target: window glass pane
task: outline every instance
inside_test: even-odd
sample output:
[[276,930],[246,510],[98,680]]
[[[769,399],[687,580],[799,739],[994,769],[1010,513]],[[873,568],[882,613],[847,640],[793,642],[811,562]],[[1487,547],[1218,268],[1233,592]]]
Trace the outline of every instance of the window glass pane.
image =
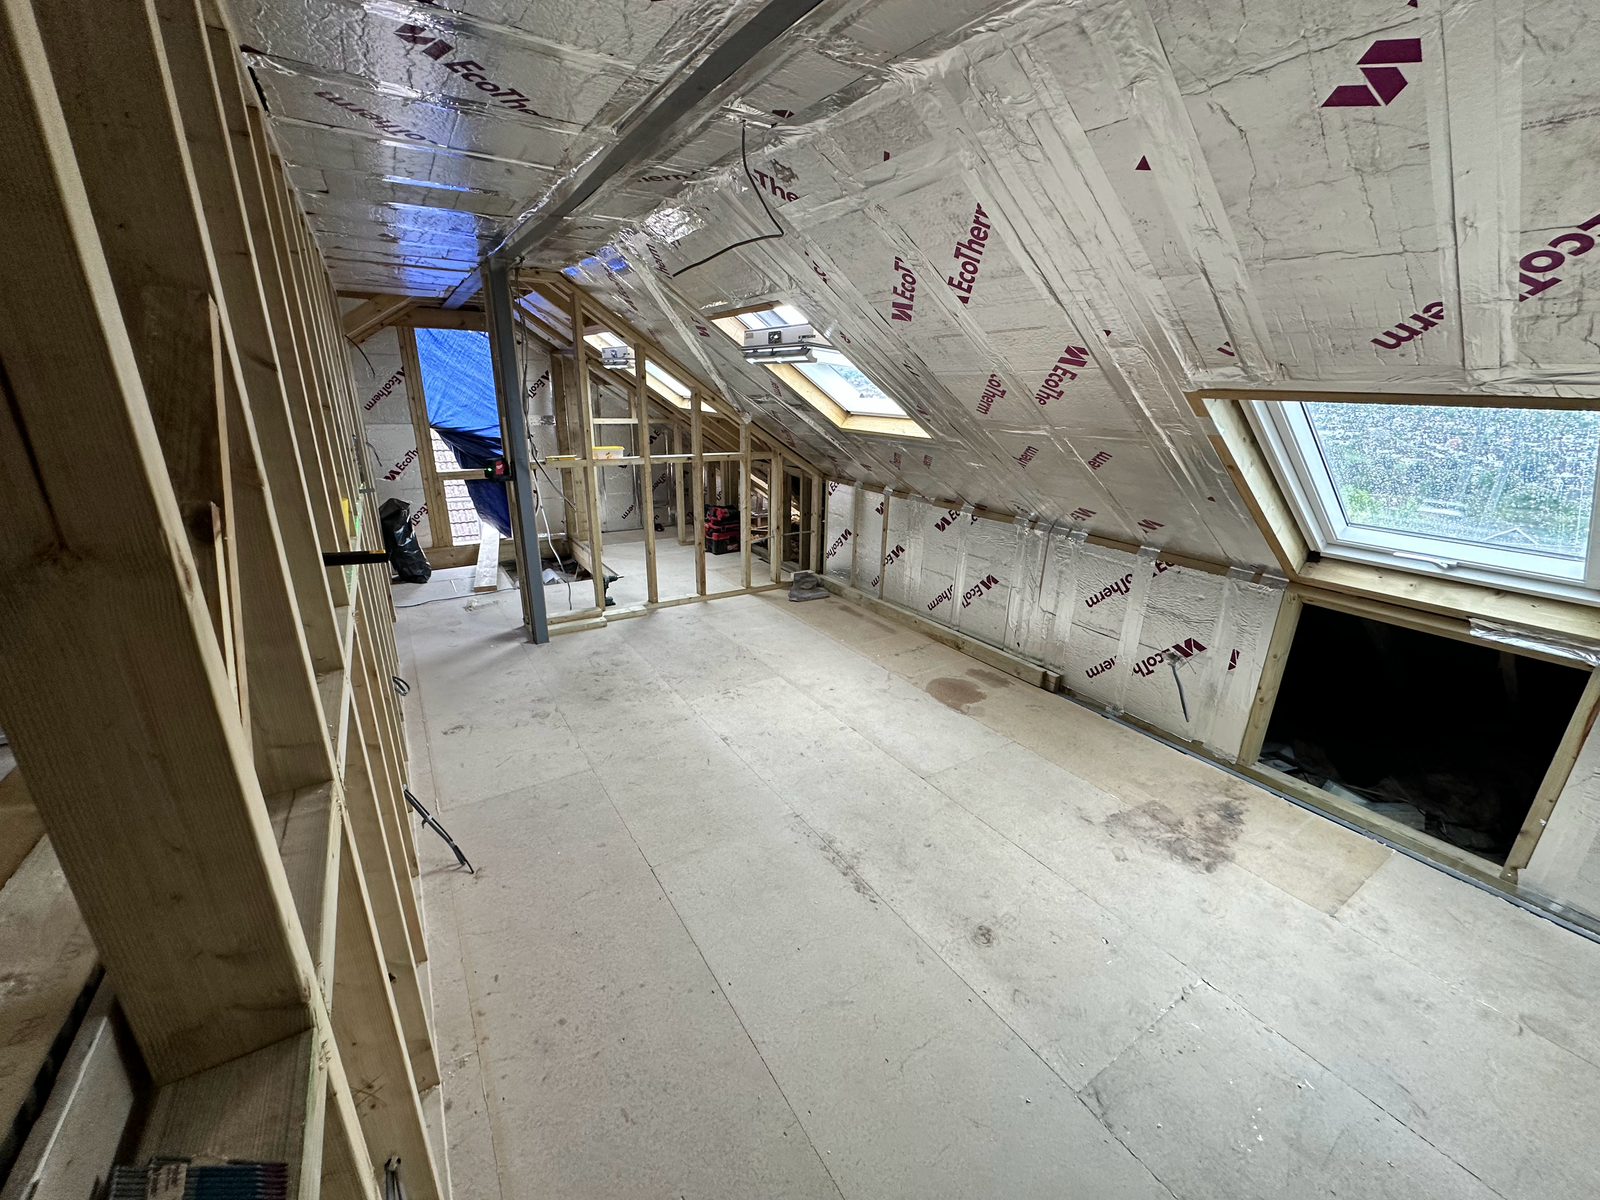
[[737,319],[748,329],[770,328],[811,323],[804,313],[791,305],[778,305],[773,308],[738,314]]
[[828,349],[818,349],[814,351],[816,363],[796,363],[798,369],[840,406],[853,415],[869,415],[904,417],[906,413],[896,402],[885,394],[839,352]]
[[1577,559],[1586,554],[1600,440],[1600,413],[1566,411],[1308,402],[1303,405],[1348,524]]
[[[907,413],[896,401],[884,393],[845,356],[819,337],[809,344],[814,361],[792,363],[810,381],[849,415],[888,417],[907,419]],[[778,305],[773,308],[737,315],[738,324],[747,330],[811,324],[805,313],[791,305]]]
[[656,383],[683,399],[688,399],[690,395],[690,390],[671,374],[660,368],[646,356],[646,371],[647,379]]
[[739,314],[737,318],[747,329],[754,329],[779,327],[787,323],[803,323],[801,322],[786,322],[780,317],[775,309],[767,309],[753,312]]

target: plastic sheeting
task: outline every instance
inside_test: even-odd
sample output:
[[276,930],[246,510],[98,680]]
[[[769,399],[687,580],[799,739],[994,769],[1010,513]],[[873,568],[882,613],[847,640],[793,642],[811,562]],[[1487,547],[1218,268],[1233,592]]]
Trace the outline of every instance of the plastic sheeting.
[[[462,469],[487,468],[502,456],[501,431],[487,335],[469,330],[417,329],[416,336],[429,422],[453,451]],[[494,526],[504,538],[511,536],[509,505],[505,484],[489,480],[468,480],[465,484],[480,518]]]
[[1231,760],[1239,748],[1283,592],[1284,580],[1237,568],[1218,575],[1160,561],[1153,546],[1134,554],[1088,544],[1084,532],[1025,519],[1008,523],[903,498],[889,501],[888,538],[881,542],[883,493],[836,484],[827,499],[827,575],[877,595],[889,602],[1058,672],[1063,688],[1114,713],[1126,713]]

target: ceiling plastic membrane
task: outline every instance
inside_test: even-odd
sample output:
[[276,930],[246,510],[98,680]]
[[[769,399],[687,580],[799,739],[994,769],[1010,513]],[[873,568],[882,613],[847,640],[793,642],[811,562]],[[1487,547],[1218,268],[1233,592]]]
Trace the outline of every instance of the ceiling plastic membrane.
[[[1586,0],[1350,0],[1136,0],[995,4],[862,0],[821,6],[647,161],[617,176],[529,260],[564,268],[674,348],[807,454],[840,474],[1227,562],[1262,563],[1270,556],[1181,393],[1208,385],[1594,394],[1600,205],[1593,148],[1600,133],[1600,25]],[[756,7],[735,3],[431,4],[305,0],[241,6],[242,36],[291,170],[341,288],[440,294]],[[844,432],[740,356],[707,314],[767,298],[794,302],[930,432],[931,440]],[[675,273],[740,239],[777,232],[679,275]],[[740,160],[741,122],[747,122],[749,176]]]

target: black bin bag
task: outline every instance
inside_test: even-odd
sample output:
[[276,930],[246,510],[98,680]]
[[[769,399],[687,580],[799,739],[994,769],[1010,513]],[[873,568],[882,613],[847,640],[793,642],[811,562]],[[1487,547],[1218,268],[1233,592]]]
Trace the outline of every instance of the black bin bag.
[[386,554],[400,582],[419,584],[427,582],[431,578],[432,568],[418,542],[409,519],[410,507],[408,503],[392,497],[383,503],[379,510],[379,521]]

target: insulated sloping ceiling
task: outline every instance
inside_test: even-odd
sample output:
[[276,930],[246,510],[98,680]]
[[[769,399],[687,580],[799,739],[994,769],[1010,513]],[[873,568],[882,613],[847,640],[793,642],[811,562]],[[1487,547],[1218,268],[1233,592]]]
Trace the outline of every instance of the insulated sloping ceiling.
[[[1352,390],[1593,391],[1597,342],[1588,253],[1600,224],[1592,151],[1600,119],[1600,26],[1582,0],[1359,0],[1335,6],[1288,0],[1124,0],[986,5],[886,0],[818,7],[733,94],[605,189],[529,261],[568,269],[838,475],[991,507],[1224,562],[1265,563],[1270,556],[1181,394],[1198,386],[1322,385]],[[618,0],[582,5],[303,1],[242,11],[252,63],[295,178],[342,287],[444,295],[487,250],[755,6]],[[930,440],[844,433],[739,355],[706,313],[770,297],[796,302],[929,430]],[[674,273],[739,239],[776,232],[695,269]],[[738,150],[747,120],[748,173]]]

